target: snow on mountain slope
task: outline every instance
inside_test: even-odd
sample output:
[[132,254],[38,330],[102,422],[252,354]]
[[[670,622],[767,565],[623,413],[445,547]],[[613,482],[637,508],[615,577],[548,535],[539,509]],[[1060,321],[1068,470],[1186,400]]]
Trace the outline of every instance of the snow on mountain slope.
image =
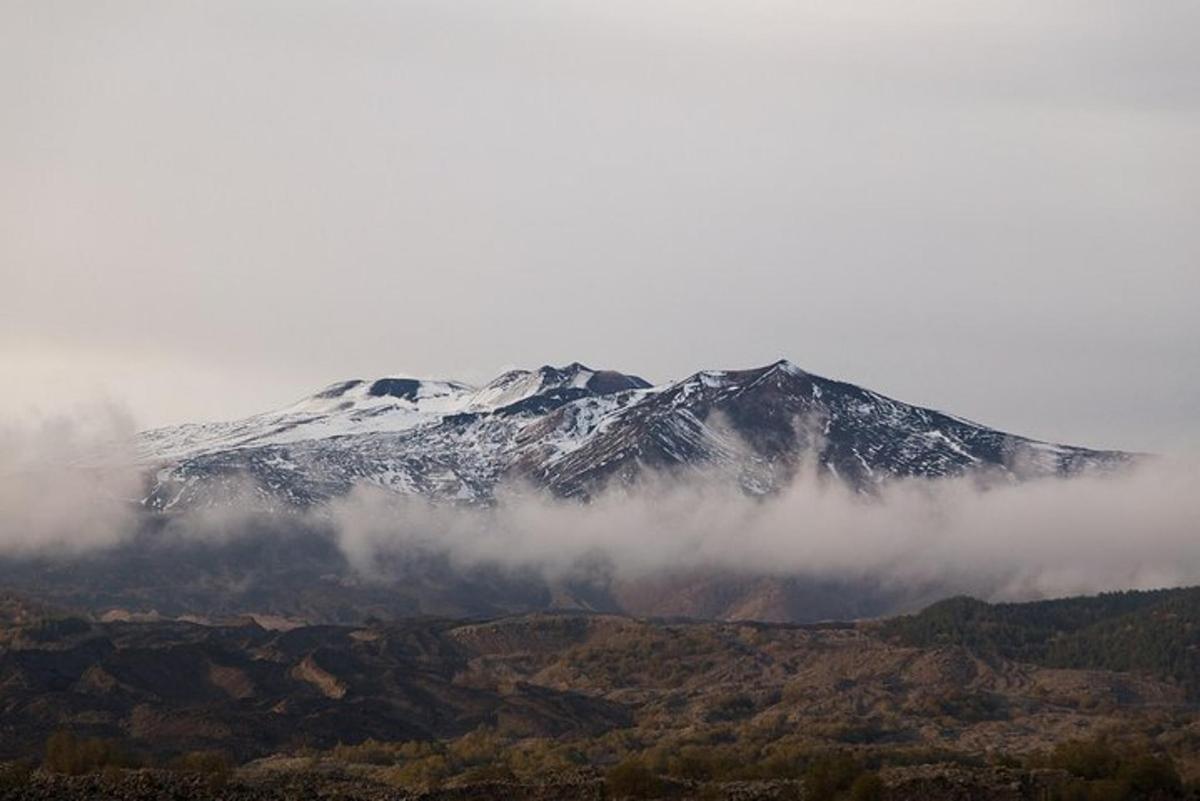
[[177,460],[225,450],[308,441],[348,435],[406,431],[441,422],[447,416],[462,413],[489,413],[531,398],[561,397],[565,399],[598,396],[627,389],[648,388],[650,384],[639,378],[610,371],[596,371],[576,363],[563,368],[543,367],[535,371],[511,371],[478,389],[457,382],[400,376],[385,377],[370,382],[358,379],[336,383],[286,408],[232,422],[182,425],[146,431],[139,436],[137,452],[143,461]]
[[501,482],[519,480],[567,497],[585,497],[611,481],[631,482],[647,470],[686,476],[699,471],[723,474],[752,494],[768,493],[786,484],[805,461],[819,466],[823,473],[865,491],[895,477],[935,478],[984,470],[1016,480],[1115,465],[1130,458],[1123,454],[1048,444],[1008,434],[935,411],[905,404],[856,386],[811,375],[787,361],[752,370],[701,372],[680,382],[653,387],[638,377],[574,365],[507,372],[479,389],[451,381],[399,377],[341,382],[282,410],[234,422],[181,426],[146,432],[139,437],[139,457],[155,477],[145,504],[163,510],[247,501],[246,496],[267,507],[310,505],[343,494],[360,482],[441,500],[487,502]]
[[577,362],[561,368],[544,366],[534,371],[516,370],[505,373],[478,390],[472,397],[470,409],[484,411],[504,407],[528,398],[556,390],[582,390],[581,395],[604,395],[624,390],[649,388],[650,384],[641,378],[612,371],[595,371]]
[[215,451],[326,438],[358,433],[401,431],[436,422],[443,416],[466,408],[474,394],[472,388],[458,383],[395,376],[369,382],[358,380],[340,382],[277,412],[267,413],[228,423],[192,424],[149,431],[139,437],[138,452],[144,460],[179,459]]

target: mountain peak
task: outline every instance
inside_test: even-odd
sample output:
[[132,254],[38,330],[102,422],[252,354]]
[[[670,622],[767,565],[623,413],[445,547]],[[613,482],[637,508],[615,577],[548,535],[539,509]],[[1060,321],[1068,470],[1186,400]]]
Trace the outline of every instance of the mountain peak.
[[547,364],[541,366],[538,371],[542,373],[556,374],[576,374],[586,372],[590,373],[595,371],[578,361],[574,361],[564,366],[558,367]]
[[290,504],[314,503],[341,494],[362,481],[437,499],[488,501],[496,487],[511,479],[530,481],[562,496],[586,496],[610,480],[634,481],[642,470],[721,472],[749,492],[760,494],[781,489],[799,465],[815,463],[830,476],[866,493],[893,478],[943,478],[980,470],[1018,480],[1107,468],[1128,462],[1130,455],[1041,443],[885,397],[854,385],[813,376],[785,358],[751,369],[699,372],[682,381],[653,387],[640,377],[578,363],[507,372],[479,389],[454,382],[400,376],[342,381],[291,407],[233,422],[160,429],[142,434],[138,448],[160,482],[146,502],[157,508],[175,508],[218,492],[230,469],[249,475]]
[[806,377],[811,375],[787,359],[781,359],[762,367],[745,369],[719,370],[704,370],[694,374],[680,383],[680,386],[699,384],[714,387],[753,383],[772,375],[784,375],[796,378]]
[[785,372],[794,376],[800,377],[809,375],[810,374],[788,359],[784,358],[776,361],[770,365],[767,369]]

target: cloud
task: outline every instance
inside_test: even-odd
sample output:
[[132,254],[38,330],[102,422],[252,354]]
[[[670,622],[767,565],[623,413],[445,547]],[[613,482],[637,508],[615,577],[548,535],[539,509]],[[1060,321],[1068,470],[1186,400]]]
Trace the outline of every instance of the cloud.
[[[968,592],[988,599],[1024,599],[1112,590],[1200,583],[1200,495],[1194,491],[1200,472],[1195,460],[1148,459],[1121,472],[1027,481],[965,479],[895,481],[870,498],[805,468],[785,490],[766,498],[747,497],[726,475],[693,473],[685,480],[652,474],[634,486],[614,486],[586,503],[555,498],[528,486],[505,486],[489,507],[438,504],[365,484],[311,511],[280,513],[256,503],[257,488],[235,477],[227,483],[240,501],[167,516],[151,533],[171,541],[207,543],[218,549],[277,531],[333,538],[355,574],[384,584],[432,556],[467,574],[481,568],[540,575],[550,582],[577,580],[650,581],[687,572],[854,582],[933,593]],[[146,478],[123,448],[135,426],[119,406],[83,405],[73,413],[0,428],[0,556],[73,556],[130,542],[152,517],[138,506]]]
[[700,480],[683,483],[660,480],[605,492],[586,505],[517,489],[502,495],[493,508],[452,509],[362,486],[328,508],[340,545],[353,566],[366,575],[386,576],[387,560],[399,554],[438,553],[464,568],[488,565],[539,570],[550,579],[561,579],[604,562],[618,579],[632,579],[690,570],[829,579],[869,579],[899,586],[940,586],[993,599],[1019,599],[1200,582],[1200,554],[1194,546],[1200,530],[1200,500],[1192,489],[1200,475],[1194,465],[1159,460],[1122,473],[991,485],[965,479],[897,482],[872,499],[857,494],[837,482],[818,481],[810,472],[779,495],[763,500],[746,497],[722,482]]
[[121,407],[110,404],[80,404],[70,413],[0,424],[0,551],[10,556],[37,553],[73,553],[118,543],[131,532],[136,519],[136,503],[142,479],[125,449],[135,429],[132,419]]

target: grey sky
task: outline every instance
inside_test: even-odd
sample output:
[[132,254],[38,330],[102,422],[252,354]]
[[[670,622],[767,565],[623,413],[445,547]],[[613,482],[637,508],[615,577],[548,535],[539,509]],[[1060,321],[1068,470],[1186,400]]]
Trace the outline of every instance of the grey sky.
[[507,366],[578,360],[667,380],[706,367],[750,366],[785,356],[809,369],[1034,436],[1102,446],[1172,451],[1200,445],[1200,8],[1194,0],[1142,2],[746,2],[607,0],[603,2],[72,2],[0,0],[0,352],[5,380],[0,416],[59,409],[100,394],[126,404],[143,424],[237,416],[281,405],[339,378],[402,372],[484,380]]

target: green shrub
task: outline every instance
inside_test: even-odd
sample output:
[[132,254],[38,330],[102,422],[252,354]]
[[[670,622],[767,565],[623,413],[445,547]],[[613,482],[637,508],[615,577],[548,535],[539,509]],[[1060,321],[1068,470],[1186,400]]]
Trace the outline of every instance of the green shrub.
[[873,771],[861,774],[850,786],[850,801],[881,801],[883,797],[883,781],[877,773]]
[[99,738],[79,739],[69,732],[60,730],[49,737],[46,744],[44,765],[47,771],[72,775],[77,775],[95,772],[107,767],[123,769],[137,765],[135,759],[114,741]]
[[396,745],[382,743],[372,739],[368,739],[360,743],[351,745],[339,744],[332,749],[332,755],[336,760],[352,764],[389,765],[397,763]]
[[1183,783],[1173,761],[1167,757],[1158,757],[1146,754],[1139,756],[1123,764],[1119,772],[1119,777],[1130,789],[1136,797],[1180,797],[1183,791]]
[[884,784],[877,773],[872,772],[859,775],[850,786],[849,797],[852,801],[879,801],[883,798]]
[[1129,801],[1134,798],[1140,797],[1133,794],[1126,783],[1115,779],[1102,779],[1085,782],[1087,801]]
[[32,773],[32,769],[30,765],[24,762],[7,762],[0,764],[0,790],[14,790],[26,787],[30,781]]
[[667,755],[664,761],[666,771],[670,776],[691,781],[709,781],[733,778],[738,770],[745,767],[744,762],[725,749],[701,746],[687,746]]
[[859,765],[849,754],[839,753],[820,756],[811,761],[804,773],[804,784],[808,798],[812,801],[832,801],[844,792],[848,790],[861,772]]
[[458,780],[465,784],[480,784],[502,782],[514,782],[517,778],[513,771],[505,764],[498,762],[494,763],[479,764],[469,767],[460,773]]
[[1104,740],[1092,740],[1088,741],[1070,741],[1058,744],[1050,754],[1048,767],[1065,770],[1075,776],[1083,779],[1092,780],[1115,777],[1120,764],[1119,758],[1111,746]]
[[1071,741],[1058,745],[1044,761],[1045,766],[1065,770],[1074,777],[1054,788],[1053,797],[1056,801],[1135,801],[1139,799],[1169,799],[1185,797],[1185,788],[1173,761],[1168,756],[1157,756],[1141,751],[1130,752],[1119,750],[1105,739],[1087,741]]
[[233,766],[228,756],[221,752],[208,750],[188,751],[176,757],[168,763],[168,768],[176,772],[192,774],[201,774],[209,776],[228,776],[232,771]]
[[756,703],[750,696],[743,693],[722,696],[710,708],[706,716],[707,720],[711,722],[734,721],[742,720],[751,716],[756,712]]
[[447,753],[453,762],[468,766],[489,765],[503,761],[507,742],[494,730],[487,727],[480,727],[449,743]]
[[433,755],[414,759],[401,766],[388,770],[383,777],[387,783],[410,789],[432,790],[437,789],[452,772],[446,758],[438,753]]
[[63,638],[86,633],[91,630],[91,624],[82,618],[72,617],[59,617],[39,620],[28,632],[30,639],[41,642],[48,642]]
[[610,769],[606,776],[606,786],[610,795],[616,798],[656,798],[664,792],[664,784],[641,759],[630,757]]

